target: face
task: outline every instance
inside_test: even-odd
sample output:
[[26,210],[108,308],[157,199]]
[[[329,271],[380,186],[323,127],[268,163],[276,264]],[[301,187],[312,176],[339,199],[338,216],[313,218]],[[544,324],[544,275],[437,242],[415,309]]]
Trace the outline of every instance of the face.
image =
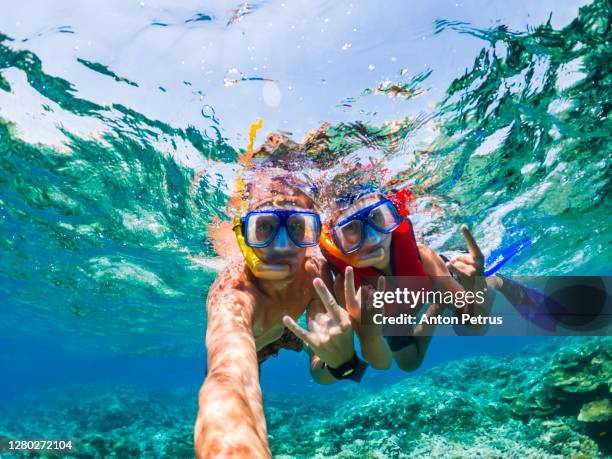
[[[261,248],[253,248],[256,255],[266,264],[279,264],[288,266],[290,271],[290,276],[295,276],[304,264],[307,249],[296,246],[289,236],[285,227],[281,226],[276,237],[267,247]],[[250,210],[300,210],[304,211],[313,209],[308,205],[308,201],[304,197],[276,194],[260,200],[252,205]],[[262,231],[266,230],[265,225],[262,225]]]
[[[390,262],[390,247],[392,239],[392,234],[384,234],[376,230],[369,225],[364,225],[365,234],[363,236],[362,246],[356,251],[346,255],[350,264],[355,267],[361,268],[370,267],[374,267],[381,270],[387,268]],[[380,201],[383,197],[378,193],[371,193],[360,198],[349,206],[338,210],[333,216],[332,225],[340,221],[371,205]]]

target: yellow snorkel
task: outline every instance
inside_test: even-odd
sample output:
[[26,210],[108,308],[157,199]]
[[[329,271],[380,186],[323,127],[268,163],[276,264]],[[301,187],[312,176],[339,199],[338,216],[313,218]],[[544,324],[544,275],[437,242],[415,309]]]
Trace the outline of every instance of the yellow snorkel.
[[[281,264],[269,264],[265,263],[260,259],[252,248],[248,246],[242,233],[241,217],[237,214],[233,220],[233,229],[238,245],[247,265],[254,276],[261,279],[268,280],[282,280],[289,276],[290,272],[290,266]],[[263,120],[260,119],[257,123],[253,123],[249,129],[249,142],[244,160],[248,160],[253,154],[253,145],[257,130],[263,127]],[[239,190],[244,188],[245,184],[243,180],[238,177],[237,184]]]
[[236,236],[237,242],[243,256],[250,270],[256,278],[268,280],[281,280],[287,277],[290,273],[290,269],[288,265],[278,264],[268,264],[263,262],[256,254],[252,248],[248,246],[242,233],[241,220],[239,216],[235,216],[234,221],[233,230]]

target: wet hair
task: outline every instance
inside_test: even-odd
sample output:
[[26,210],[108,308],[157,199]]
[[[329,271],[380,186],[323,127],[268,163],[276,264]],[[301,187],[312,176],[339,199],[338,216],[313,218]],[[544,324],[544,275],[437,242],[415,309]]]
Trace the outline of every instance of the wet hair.
[[258,180],[247,183],[248,203],[248,209],[254,209],[259,207],[266,202],[282,201],[284,197],[288,201],[294,201],[298,205],[306,209],[315,209],[315,204],[312,198],[307,194],[301,190],[299,186],[291,182],[290,177],[278,176],[273,177],[259,177]]
[[297,202],[299,206],[308,209],[315,209],[315,203],[312,197],[312,182],[304,172],[310,166],[311,161],[299,144],[295,142],[289,137],[290,133],[280,132],[269,134],[265,142],[254,152],[249,174],[250,176],[246,187],[248,207],[253,208],[263,201],[268,200],[280,200],[284,196],[288,197]]
[[346,200],[336,203],[337,207],[334,208],[327,220],[328,224],[332,225],[342,218],[346,217],[345,213],[350,209],[355,209],[354,212],[356,212],[365,206],[359,202],[363,199],[370,199],[372,198],[381,199],[384,195],[381,190],[373,188],[369,191],[360,194],[350,201],[346,201]]
[[277,133],[271,133],[267,136],[266,140],[254,153],[254,157],[262,156],[272,158],[280,159],[283,155],[290,154],[297,151],[301,151],[300,145],[290,138],[290,133],[281,131]]

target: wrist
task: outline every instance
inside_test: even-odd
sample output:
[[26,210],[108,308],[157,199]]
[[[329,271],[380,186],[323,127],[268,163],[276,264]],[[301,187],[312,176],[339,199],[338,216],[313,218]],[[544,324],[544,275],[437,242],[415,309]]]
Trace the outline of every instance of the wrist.
[[353,352],[353,355],[348,360],[336,367],[332,367],[324,362],[323,365],[333,377],[339,380],[342,379],[351,379],[358,382],[361,378],[367,367],[367,364],[358,357],[356,352]]
[[337,370],[339,368],[344,366],[348,363],[353,361],[356,355],[356,350],[355,352],[354,347],[348,357],[344,356],[343,358],[339,359],[330,359],[326,361],[323,361],[325,367],[331,371]]

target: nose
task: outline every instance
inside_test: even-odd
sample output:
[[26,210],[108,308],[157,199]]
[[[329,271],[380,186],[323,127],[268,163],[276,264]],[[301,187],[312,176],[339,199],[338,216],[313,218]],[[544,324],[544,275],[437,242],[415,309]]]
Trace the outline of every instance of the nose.
[[283,225],[283,227],[279,228],[279,232],[270,247],[276,254],[292,253],[298,248],[289,237],[286,229]]
[[369,224],[365,224],[365,231],[364,246],[374,246],[380,244],[382,241],[383,234],[373,228]]

